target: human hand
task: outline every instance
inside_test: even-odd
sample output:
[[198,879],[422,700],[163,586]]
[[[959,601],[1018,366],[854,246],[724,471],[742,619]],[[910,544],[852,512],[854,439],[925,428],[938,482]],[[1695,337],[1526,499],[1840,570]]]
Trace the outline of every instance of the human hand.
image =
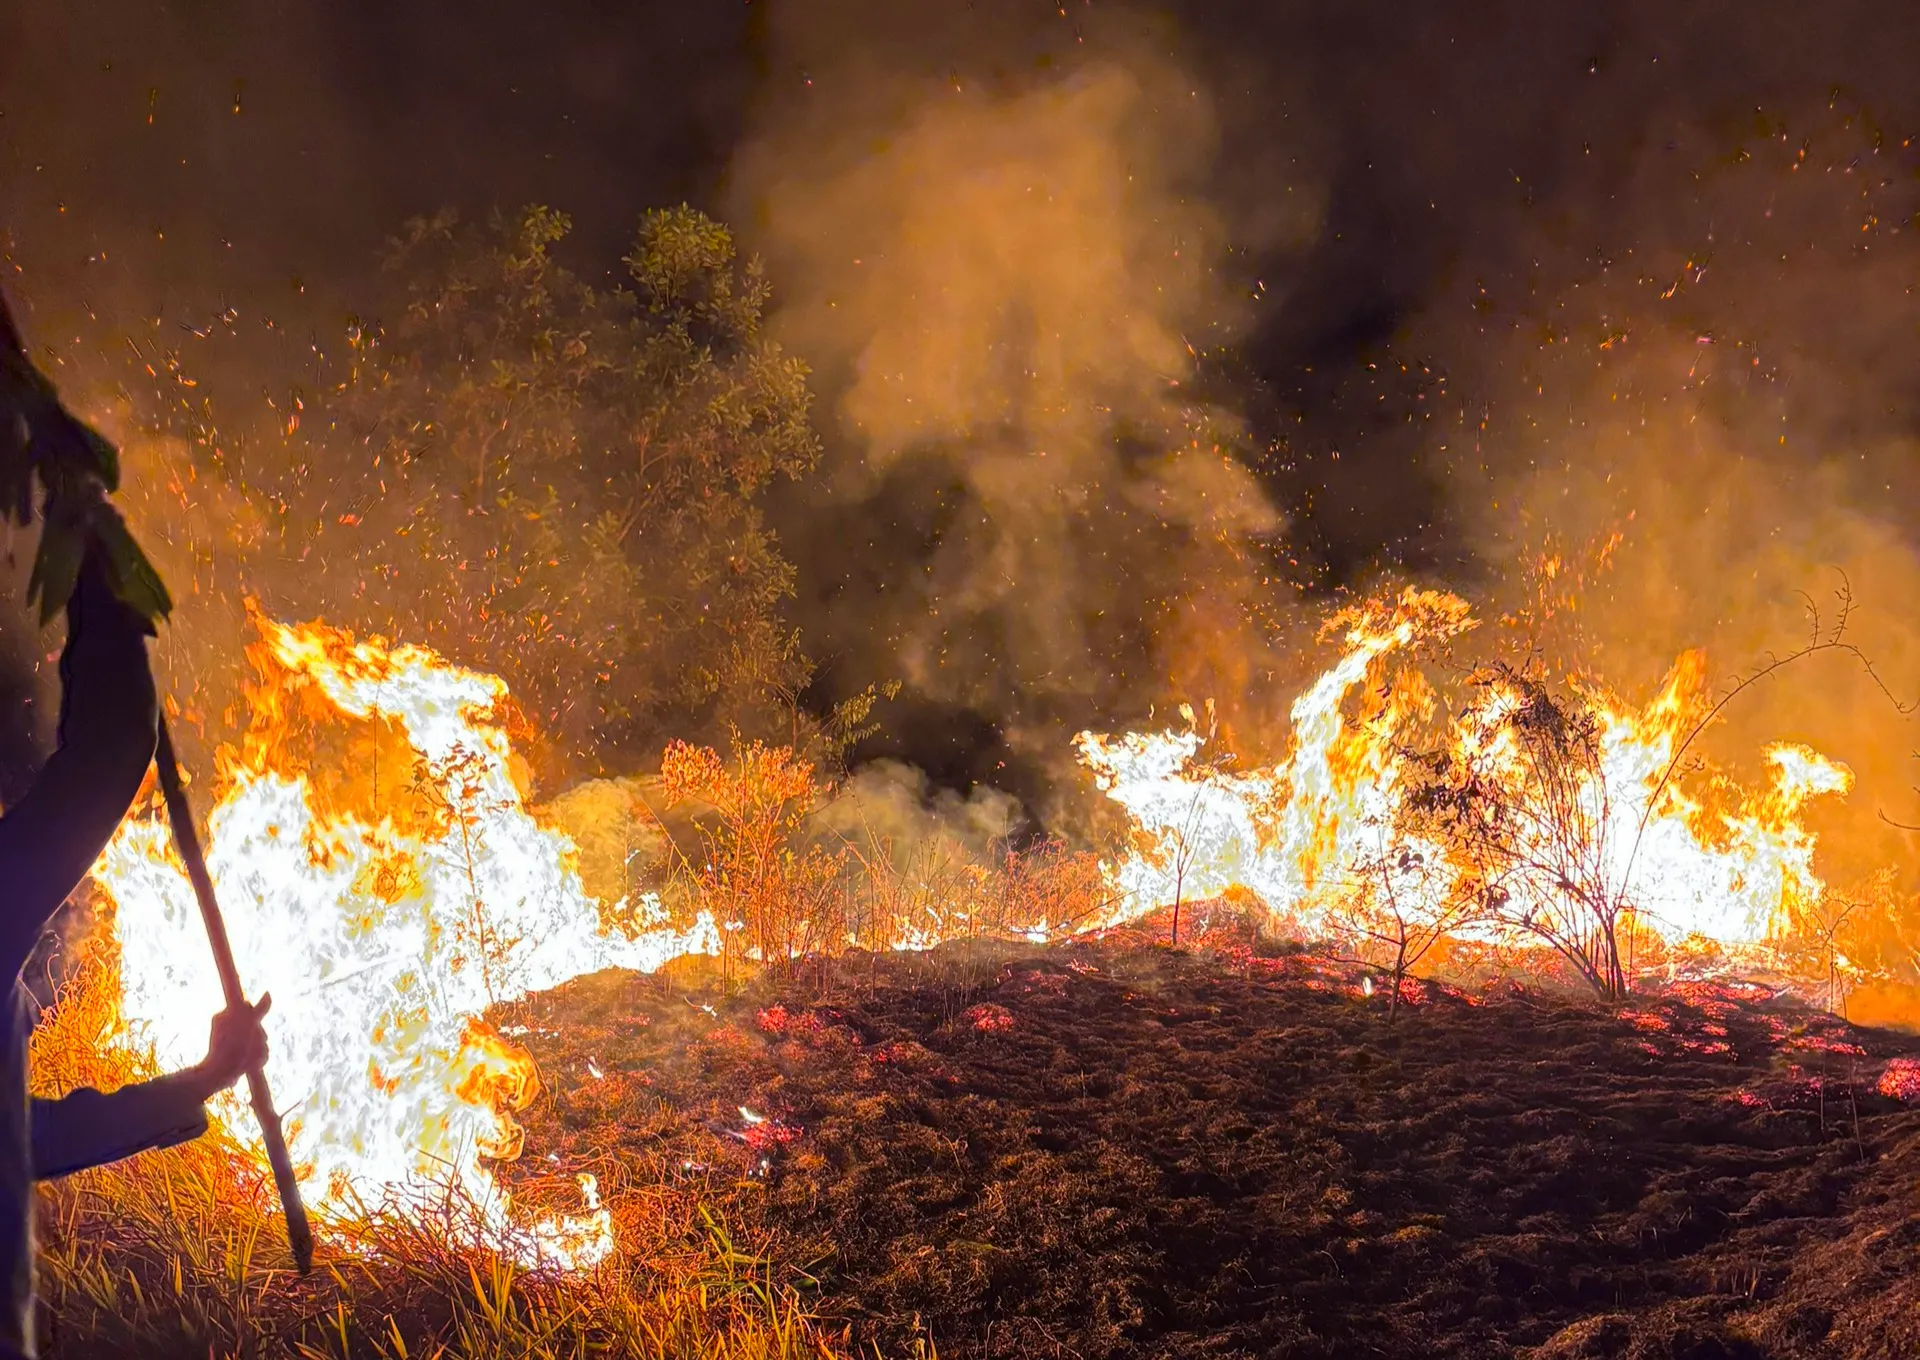
[[271,995],[266,993],[253,1005],[227,1009],[215,1016],[212,1023],[208,1053],[205,1059],[192,1070],[205,1093],[204,1099],[227,1089],[249,1070],[264,1064],[268,1056],[268,1040],[261,1022],[271,1007]]

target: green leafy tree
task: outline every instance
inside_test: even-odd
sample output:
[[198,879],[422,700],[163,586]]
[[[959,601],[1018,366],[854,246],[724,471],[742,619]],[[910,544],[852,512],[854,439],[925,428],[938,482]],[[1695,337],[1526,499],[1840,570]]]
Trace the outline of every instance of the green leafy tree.
[[570,221],[545,207],[469,225],[447,215],[411,223],[388,262],[407,287],[405,311],[386,330],[357,329],[342,382],[303,415],[309,483],[328,490],[287,499],[317,512],[316,578],[369,622],[504,674],[539,725],[577,747],[636,752],[656,737],[768,714],[806,682],[807,664],[778,611],[794,577],[759,508],[771,484],[809,472],[820,450],[809,423],[808,369],[764,333],[769,286],[757,261],[741,261],[728,228],[685,206],[645,215],[619,287],[593,287],[555,258]]

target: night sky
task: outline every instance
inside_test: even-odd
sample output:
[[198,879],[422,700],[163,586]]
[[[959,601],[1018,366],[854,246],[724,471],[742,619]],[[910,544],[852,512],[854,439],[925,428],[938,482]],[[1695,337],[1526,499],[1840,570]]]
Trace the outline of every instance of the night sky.
[[[548,201],[575,214],[583,257],[614,258],[645,207],[684,198],[727,209],[731,153],[761,120],[830,96],[875,65],[937,81],[958,72],[1011,84],[1032,78],[1038,62],[1098,49],[1116,31],[1178,58],[1206,84],[1223,111],[1224,143],[1207,189],[1225,202],[1255,203],[1274,159],[1308,166],[1327,196],[1327,215],[1311,251],[1287,261],[1293,291],[1246,342],[1249,366],[1326,433],[1352,437],[1355,415],[1376,394],[1338,390],[1354,360],[1451,295],[1466,278],[1508,285],[1555,268],[1533,255],[1542,230],[1576,239],[1588,222],[1631,190],[1642,161],[1685,131],[1705,129],[1730,145],[1760,113],[1808,129],[1834,101],[1863,110],[1892,133],[1920,124],[1920,14],[1902,5],[1233,3],[1126,8],[1077,2],[851,5],[21,2],[0,17],[0,202],[32,307],[57,315],[82,305],[170,309],[187,316],[234,303],[293,312],[300,287],[319,318],[366,305],[378,244],[408,216],[458,204],[467,211]],[[1420,531],[1431,510],[1347,484],[1342,470],[1326,467],[1317,499],[1328,551],[1345,563]],[[1589,248],[1620,247],[1633,224],[1592,220]]]

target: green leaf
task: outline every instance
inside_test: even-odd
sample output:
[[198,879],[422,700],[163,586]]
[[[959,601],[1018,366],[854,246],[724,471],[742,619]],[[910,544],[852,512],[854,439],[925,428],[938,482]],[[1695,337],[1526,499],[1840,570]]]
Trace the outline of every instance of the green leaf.
[[75,421],[82,445],[91,456],[92,464],[91,470],[97,474],[109,492],[118,491],[120,479],[120,467],[118,451],[113,444],[88,425]]
[[171,614],[172,600],[158,573],[118,516],[101,516],[96,526],[103,548],[107,551],[109,580],[118,598],[151,622],[157,623]]
[[23,526],[31,522],[33,515],[33,469],[28,447],[28,431],[25,419],[0,399],[0,514]]
[[0,512],[23,526],[34,520],[36,480],[45,493],[42,533],[28,585],[28,603],[37,602],[43,626],[62,611],[71,598],[91,539],[96,534],[106,555],[110,585],[123,602],[154,623],[170,614],[172,601],[159,575],[117,515],[93,515],[98,481],[109,492],[118,488],[122,471],[116,446],[61,406],[54,386],[32,362],[4,296],[0,294]]
[[29,604],[38,598],[41,625],[45,625],[63,610],[73,594],[85,553],[86,541],[84,531],[71,517],[63,515],[48,517],[42,532],[27,589]]

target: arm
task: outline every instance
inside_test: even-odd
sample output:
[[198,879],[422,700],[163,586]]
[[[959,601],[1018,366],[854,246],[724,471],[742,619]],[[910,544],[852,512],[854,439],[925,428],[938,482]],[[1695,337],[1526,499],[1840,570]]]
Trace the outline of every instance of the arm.
[[147,623],[113,596],[98,549],[90,549],[68,608],[69,633],[60,666],[63,692],[58,747],[21,802],[0,820],[0,974],[11,975],[24,965],[48,920],[89,870],[139,792],[155,748],[157,715],[155,691],[146,651]]
[[190,1070],[105,1093],[90,1089],[79,1089],[58,1100],[33,1100],[31,1111],[31,1142],[34,1179],[47,1181],[149,1150],[173,1146],[201,1136],[209,1128],[204,1103],[209,1094]]
[[209,1127],[204,1103],[233,1084],[243,1072],[266,1061],[267,1042],[261,1022],[272,1002],[265,996],[256,1006],[221,1012],[214,1020],[207,1057],[200,1063],[172,1074],[107,1093],[81,1088],[58,1100],[33,1100],[31,1111],[31,1148],[34,1179],[53,1179],[151,1150],[174,1146],[201,1136]]

